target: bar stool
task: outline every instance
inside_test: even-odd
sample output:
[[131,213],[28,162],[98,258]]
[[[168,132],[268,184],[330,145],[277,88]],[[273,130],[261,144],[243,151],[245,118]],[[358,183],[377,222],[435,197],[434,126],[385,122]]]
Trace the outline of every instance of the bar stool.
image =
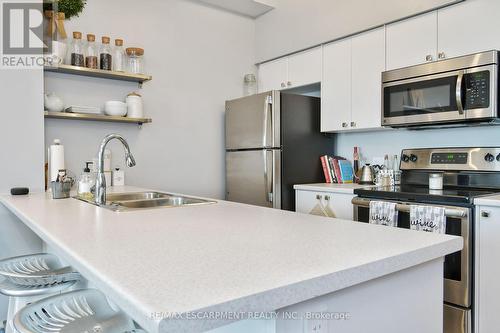
[[54,295],[73,288],[77,282],[81,280],[81,275],[70,267],[62,265],[56,256],[49,254],[43,253],[10,258],[0,261],[0,293],[9,297],[9,302],[7,318],[6,333],[11,333],[15,332],[13,326],[13,319],[16,313],[27,305],[49,295]]
[[113,309],[107,300],[106,296],[97,290],[93,289],[84,289],[64,293],[42,299],[26,306],[15,315],[13,323],[16,330],[20,333],[44,333],[49,332],[72,333],[76,332],[115,333],[146,333],[142,330],[136,329],[134,323],[130,317],[120,310]]

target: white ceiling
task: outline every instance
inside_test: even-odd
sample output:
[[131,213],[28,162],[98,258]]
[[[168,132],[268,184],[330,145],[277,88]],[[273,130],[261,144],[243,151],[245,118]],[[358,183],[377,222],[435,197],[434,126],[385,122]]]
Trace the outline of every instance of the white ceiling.
[[204,3],[205,3],[233,12],[254,18],[256,18],[268,12],[273,9],[272,5],[274,0],[197,0]]

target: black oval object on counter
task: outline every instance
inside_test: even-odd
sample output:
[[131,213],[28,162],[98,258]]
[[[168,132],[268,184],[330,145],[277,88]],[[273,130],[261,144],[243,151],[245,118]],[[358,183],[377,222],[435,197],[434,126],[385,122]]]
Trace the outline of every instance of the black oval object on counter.
[[12,188],[10,191],[11,195],[25,195],[29,194],[29,188],[25,187],[15,187],[17,188]]

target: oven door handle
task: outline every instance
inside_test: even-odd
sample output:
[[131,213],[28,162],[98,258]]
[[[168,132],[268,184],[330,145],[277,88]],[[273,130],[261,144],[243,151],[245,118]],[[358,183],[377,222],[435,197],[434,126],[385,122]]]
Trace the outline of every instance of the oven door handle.
[[[453,218],[463,218],[467,217],[467,209],[459,209],[445,208],[445,216]],[[352,204],[355,206],[369,207],[371,201],[380,201],[378,200],[372,200],[356,197],[352,199]],[[396,203],[396,210],[403,212],[410,212],[411,204]],[[420,204],[414,204],[418,206]],[[431,205],[426,205],[429,206]]]
[[457,108],[460,115],[464,114],[463,100],[462,95],[462,91],[463,79],[465,72],[463,71],[459,71],[457,78],[455,95],[456,99]]

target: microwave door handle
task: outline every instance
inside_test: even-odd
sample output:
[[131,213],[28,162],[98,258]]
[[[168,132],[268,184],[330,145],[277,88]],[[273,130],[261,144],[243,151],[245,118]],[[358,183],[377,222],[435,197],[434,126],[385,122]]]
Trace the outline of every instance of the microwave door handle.
[[456,102],[459,114],[462,115],[464,114],[463,100],[462,95],[462,89],[464,73],[463,71],[460,71],[457,77],[456,88],[456,93],[455,98],[456,96]]

